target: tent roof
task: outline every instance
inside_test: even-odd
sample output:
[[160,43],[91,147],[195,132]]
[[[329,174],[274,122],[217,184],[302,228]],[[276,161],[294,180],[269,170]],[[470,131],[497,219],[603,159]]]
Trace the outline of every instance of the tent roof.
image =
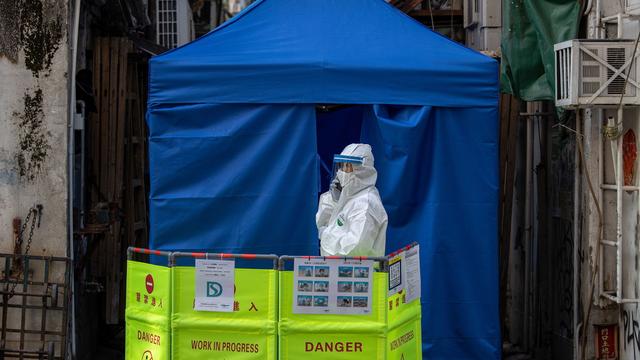
[[188,103],[316,103],[428,105],[454,107],[496,106],[498,99],[498,65],[496,61],[433,32],[382,0],[258,0],[234,18],[196,41],[151,59],[149,104]]

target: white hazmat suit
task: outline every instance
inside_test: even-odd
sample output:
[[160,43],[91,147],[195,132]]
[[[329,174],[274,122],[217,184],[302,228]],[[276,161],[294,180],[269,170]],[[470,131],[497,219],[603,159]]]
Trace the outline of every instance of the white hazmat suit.
[[374,160],[370,145],[366,144],[351,144],[346,147],[340,155],[362,158],[363,162],[361,166],[354,166],[352,172],[338,171],[337,178],[341,186],[337,200],[331,189],[321,195],[316,216],[316,223],[321,245],[321,256],[337,255],[344,256],[385,256],[386,234],[388,218],[375,184],[377,179],[377,172],[374,167]]

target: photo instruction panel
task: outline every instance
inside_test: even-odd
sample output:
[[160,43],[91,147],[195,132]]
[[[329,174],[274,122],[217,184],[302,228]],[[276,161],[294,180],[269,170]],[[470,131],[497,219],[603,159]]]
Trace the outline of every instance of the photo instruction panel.
[[372,280],[374,268],[371,260],[318,259],[295,258],[294,263],[294,286],[293,313],[298,314],[357,314],[366,315],[371,313]]

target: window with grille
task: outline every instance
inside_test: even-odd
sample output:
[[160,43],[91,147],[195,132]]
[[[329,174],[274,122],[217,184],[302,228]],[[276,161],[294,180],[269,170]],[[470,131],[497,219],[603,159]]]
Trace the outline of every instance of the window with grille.
[[178,17],[177,0],[156,0],[157,8],[156,6],[157,22],[156,20],[157,28],[157,42],[162,45],[168,48],[174,48],[178,46]]

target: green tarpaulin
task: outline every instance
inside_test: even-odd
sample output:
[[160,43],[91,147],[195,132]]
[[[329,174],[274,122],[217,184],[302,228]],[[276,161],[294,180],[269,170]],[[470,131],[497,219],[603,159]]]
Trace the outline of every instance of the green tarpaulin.
[[554,44],[577,37],[580,15],[580,4],[578,0],[503,0],[502,60],[501,67],[501,82],[502,92],[509,93],[525,101],[548,100],[553,100],[555,88],[554,73]]

